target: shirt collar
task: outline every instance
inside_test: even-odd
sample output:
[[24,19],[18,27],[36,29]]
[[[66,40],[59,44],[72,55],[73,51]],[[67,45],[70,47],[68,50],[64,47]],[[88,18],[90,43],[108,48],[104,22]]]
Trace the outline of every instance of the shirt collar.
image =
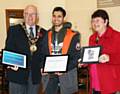
[[26,24],[26,28],[28,33],[30,33],[30,29],[28,28],[32,27],[33,29],[34,37],[36,34],[36,29],[35,25],[31,26],[30,26]]

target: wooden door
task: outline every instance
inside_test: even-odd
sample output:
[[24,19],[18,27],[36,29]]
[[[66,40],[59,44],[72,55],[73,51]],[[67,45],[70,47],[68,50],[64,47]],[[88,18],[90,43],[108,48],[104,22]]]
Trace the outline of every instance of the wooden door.
[[18,23],[23,21],[23,9],[6,9],[6,24],[7,32],[9,27],[9,26],[13,25],[18,24]]

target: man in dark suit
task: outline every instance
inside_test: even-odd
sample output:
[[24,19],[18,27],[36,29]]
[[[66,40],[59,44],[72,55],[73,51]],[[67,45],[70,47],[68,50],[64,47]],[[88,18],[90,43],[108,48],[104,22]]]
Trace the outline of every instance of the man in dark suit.
[[36,6],[32,5],[28,5],[24,10],[24,21],[26,21],[22,24],[20,24],[13,26],[12,25],[9,29],[6,41],[6,44],[5,49],[11,51],[24,54],[27,55],[27,61],[26,68],[21,68],[17,66],[8,66],[7,69],[7,78],[9,82],[9,94],[38,94],[40,82],[41,80],[41,75],[40,70],[42,65],[41,62],[41,50],[42,42],[43,38],[46,33],[46,30],[37,25],[36,24],[38,17],[37,9]]

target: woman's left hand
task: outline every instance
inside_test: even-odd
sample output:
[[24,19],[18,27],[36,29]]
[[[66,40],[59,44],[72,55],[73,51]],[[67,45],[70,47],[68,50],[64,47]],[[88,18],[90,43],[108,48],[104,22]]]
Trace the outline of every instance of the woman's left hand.
[[102,54],[99,58],[99,62],[102,63],[104,63],[109,62],[110,58],[108,54]]

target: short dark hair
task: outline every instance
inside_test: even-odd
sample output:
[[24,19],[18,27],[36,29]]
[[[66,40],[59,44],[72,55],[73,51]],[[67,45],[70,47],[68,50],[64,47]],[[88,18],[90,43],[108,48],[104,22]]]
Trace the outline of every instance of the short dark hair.
[[55,7],[53,10],[52,15],[55,11],[59,11],[62,12],[64,18],[66,16],[66,12],[65,9],[64,9],[61,7]]
[[91,17],[92,19],[98,17],[102,17],[100,18],[104,19],[104,22],[107,18],[108,21],[107,26],[109,26],[109,18],[108,14],[105,10],[99,9],[97,10],[93,13]]

